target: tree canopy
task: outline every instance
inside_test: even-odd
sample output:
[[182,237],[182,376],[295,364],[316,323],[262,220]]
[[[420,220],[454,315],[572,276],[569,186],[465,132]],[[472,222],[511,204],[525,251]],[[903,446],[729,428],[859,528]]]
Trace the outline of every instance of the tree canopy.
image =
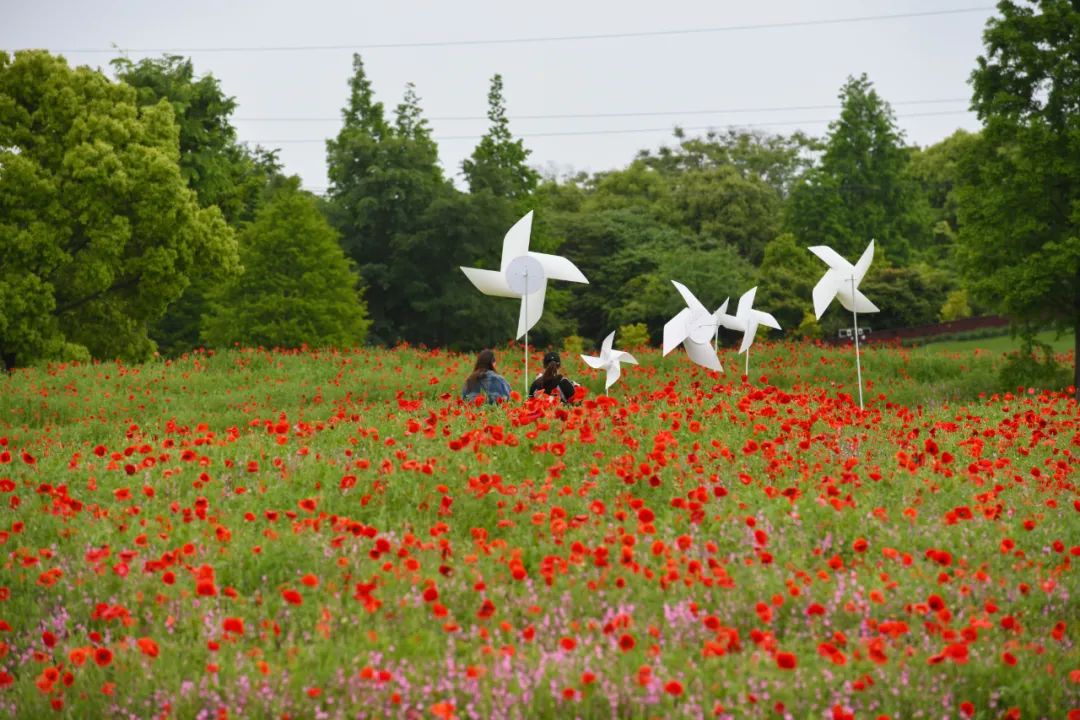
[[[986,126],[979,140],[962,160],[959,214],[962,255],[967,282],[975,297],[1030,326],[1054,325],[1073,329],[1080,344],[1080,6],[1067,0],[1041,0],[1021,3],[1004,0],[997,5],[1001,16],[990,19],[984,34],[985,52],[972,75],[973,106]],[[1080,365],[1076,366],[1075,384],[1080,394]]]
[[0,53],[0,270],[0,352],[7,367],[53,357],[114,357],[132,360],[144,359],[155,349],[146,330],[181,294],[195,275],[237,265],[235,236],[216,207],[201,209],[179,168],[179,134],[168,102],[139,108],[134,89],[86,67],[71,69],[64,59],[39,51]]
[[314,198],[299,190],[297,181],[283,181],[240,237],[241,274],[209,294],[209,312],[203,323],[203,337],[208,344],[220,347],[238,343],[244,346],[295,347],[305,344],[314,347],[353,347],[363,343],[369,324],[358,284],[359,278],[338,243],[337,234],[323,217]]

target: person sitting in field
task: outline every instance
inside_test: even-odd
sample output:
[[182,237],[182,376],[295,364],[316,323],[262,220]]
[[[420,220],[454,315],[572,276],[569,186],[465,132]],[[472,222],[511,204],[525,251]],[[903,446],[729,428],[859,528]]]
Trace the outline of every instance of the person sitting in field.
[[544,371],[534,381],[530,387],[529,394],[530,398],[543,394],[553,395],[557,393],[562,402],[570,403],[575,401],[575,394],[578,388],[577,384],[572,381],[561,373],[561,360],[559,354],[555,352],[548,352],[543,359]]
[[475,366],[472,372],[465,381],[462,391],[462,399],[466,401],[473,401],[482,394],[486,397],[487,403],[491,404],[509,401],[511,390],[509,382],[495,371],[495,353],[489,349],[485,349],[478,354]]

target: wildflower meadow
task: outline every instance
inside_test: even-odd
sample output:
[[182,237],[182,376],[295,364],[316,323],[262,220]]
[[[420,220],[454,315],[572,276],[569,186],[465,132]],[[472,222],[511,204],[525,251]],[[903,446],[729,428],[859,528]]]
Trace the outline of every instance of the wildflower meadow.
[[[853,401],[853,361],[848,348],[758,344],[748,378],[734,352],[722,351],[723,375],[645,349],[606,396],[602,374],[566,356],[567,372],[589,390],[574,407],[516,398],[505,406],[467,404],[458,399],[473,356],[413,348],[282,352],[238,349],[129,366],[118,363],[57,365],[8,373],[0,391],[0,715],[13,717],[208,718],[1075,718],[1080,715],[1080,583],[1074,566],[1080,558],[1080,412],[1069,394],[991,391],[994,358],[871,347],[864,355],[867,410]],[[520,346],[499,349],[500,369],[519,393],[523,383]]]

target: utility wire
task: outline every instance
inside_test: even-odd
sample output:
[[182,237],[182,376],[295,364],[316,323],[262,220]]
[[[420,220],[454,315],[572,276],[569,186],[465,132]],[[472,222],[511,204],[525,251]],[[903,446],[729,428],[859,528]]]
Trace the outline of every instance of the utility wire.
[[[510,121],[535,120],[637,117],[679,115],[737,114],[761,112],[777,112],[840,109],[842,105],[816,105],[706,110],[649,111],[629,112],[545,114],[533,115],[515,115],[508,118]],[[342,117],[239,117],[233,119],[238,122],[342,122]],[[969,97],[900,101],[890,102],[891,105],[939,104],[970,101]],[[488,120],[487,114],[480,116],[434,116],[426,119],[433,121],[469,121]]]
[[[676,126],[624,129],[615,129],[522,133],[518,136],[524,138],[568,136],[609,135],[660,132],[670,132],[677,127],[685,131],[718,129],[718,125],[705,125],[703,126]],[[739,124],[726,127],[760,127],[811,124],[820,124],[832,122],[835,118],[827,119],[812,119]],[[319,139],[264,139],[247,141],[252,143],[265,145],[288,144],[322,143],[331,138],[321,138]],[[970,110],[954,110],[899,114],[895,116],[898,118],[905,118],[969,114]],[[459,135],[455,136],[434,136],[433,140],[438,141],[479,139],[482,135]]]
[[249,46],[146,48],[82,48],[54,51],[58,53],[172,53],[289,52],[394,49],[548,43],[687,35],[822,26],[888,20],[944,16],[987,12],[996,9],[993,5],[918,12],[805,20],[698,28],[531,37],[495,39],[478,39],[333,45]]

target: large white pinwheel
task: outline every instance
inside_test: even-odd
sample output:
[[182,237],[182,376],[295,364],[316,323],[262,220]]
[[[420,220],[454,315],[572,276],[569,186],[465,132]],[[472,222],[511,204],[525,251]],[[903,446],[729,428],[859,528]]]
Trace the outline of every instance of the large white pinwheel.
[[725,314],[728,303],[727,299],[715,313],[710,313],[686,286],[676,281],[672,282],[688,306],[665,324],[663,338],[663,355],[667,355],[676,347],[682,344],[688,356],[694,363],[719,372],[723,370],[715,349],[711,342],[716,334],[720,319]]
[[744,334],[738,353],[746,353],[746,367],[745,372],[749,375],[749,350],[755,339],[758,328],[761,325],[775,329],[781,329],[776,319],[769,313],[753,309],[753,304],[756,294],[757,287],[755,286],[741,296],[736,311],[735,315],[722,314],[719,319],[721,326]]
[[872,261],[874,253],[874,242],[872,239],[855,266],[828,246],[816,246],[808,249],[826,263],[829,268],[813,289],[813,299],[816,318],[820,318],[834,298],[838,299],[844,308],[854,313],[870,313],[880,311],[858,288]]
[[516,338],[524,336],[540,319],[543,311],[547,280],[559,280],[588,283],[587,279],[571,261],[563,257],[529,251],[529,244],[533,214],[531,210],[509,230],[504,237],[500,267],[498,271],[462,267],[463,272],[480,291],[488,295],[522,299]]
[[834,298],[838,299],[843,307],[852,312],[858,382],[860,409],[864,408],[861,375],[861,365],[857,317],[858,313],[871,313],[880,311],[858,288],[870,266],[874,253],[874,243],[872,239],[854,266],[828,246],[812,246],[808,249],[825,262],[829,267],[825,274],[813,289],[813,299],[816,317],[820,318]]
[[635,358],[628,352],[613,349],[613,340],[616,332],[614,330],[603,340],[600,356],[589,356],[582,354],[581,357],[586,364],[595,369],[606,369],[605,393],[621,377],[620,363],[638,364]]

